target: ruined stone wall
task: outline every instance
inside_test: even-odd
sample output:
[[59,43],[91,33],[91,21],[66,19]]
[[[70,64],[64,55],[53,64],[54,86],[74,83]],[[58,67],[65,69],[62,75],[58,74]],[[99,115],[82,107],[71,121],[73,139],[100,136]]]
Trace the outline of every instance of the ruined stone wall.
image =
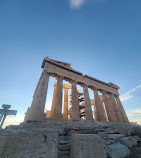
[[36,122],[24,123],[18,126],[10,126],[4,130],[0,130],[0,158],[141,158],[141,126],[136,126],[121,124],[108,123],[85,121],[74,122],[67,120],[63,120],[63,121],[47,119],[46,121],[42,122]]

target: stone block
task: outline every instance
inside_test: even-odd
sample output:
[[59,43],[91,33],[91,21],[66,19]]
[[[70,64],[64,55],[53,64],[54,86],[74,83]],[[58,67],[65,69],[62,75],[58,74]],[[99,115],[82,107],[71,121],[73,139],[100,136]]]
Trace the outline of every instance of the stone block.
[[117,129],[114,129],[109,128],[105,129],[105,132],[108,134],[117,134],[118,133]]
[[98,135],[94,134],[73,134],[71,137],[71,146],[70,157],[73,158],[106,158],[105,144],[104,142]]
[[58,148],[63,151],[66,150],[70,150],[70,145],[65,145],[67,144],[63,145],[59,145],[59,147]]
[[140,140],[139,137],[135,136],[131,136],[129,137],[119,138],[119,140],[122,144],[126,145],[126,146],[131,148],[132,146],[136,146],[138,141]]
[[124,137],[124,135],[120,134],[108,134],[108,138],[111,139],[115,140],[119,138]]
[[99,132],[96,134],[103,138],[106,137],[107,137],[107,133],[103,132]]
[[135,126],[134,129],[134,133],[140,137],[141,139],[141,126]]
[[3,145],[1,149],[0,156],[2,158],[40,158],[38,157],[46,158],[46,155],[48,155],[48,158],[57,158],[58,148],[58,135],[54,134],[42,135],[44,134],[32,132],[31,133],[27,132],[29,133],[24,132],[14,133],[10,132],[4,140]]
[[121,126],[117,129],[119,133],[127,136],[130,136],[133,132],[134,131],[132,127],[130,126]]
[[118,142],[119,143],[112,144],[107,146],[107,149],[106,147],[108,155],[112,158],[125,158],[125,157],[130,155],[130,151],[126,146],[121,144]]

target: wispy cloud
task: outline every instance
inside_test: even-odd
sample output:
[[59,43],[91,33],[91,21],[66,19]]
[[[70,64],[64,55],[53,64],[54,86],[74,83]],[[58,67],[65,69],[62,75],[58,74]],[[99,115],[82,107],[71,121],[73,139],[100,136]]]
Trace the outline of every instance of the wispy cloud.
[[128,117],[141,116],[141,109],[136,109],[134,110],[133,111],[133,112],[128,114]]
[[81,6],[83,4],[85,4],[83,3],[87,0],[69,0],[70,4],[72,8],[77,8]]
[[141,85],[137,85],[136,87],[128,91],[120,97],[121,101],[128,100],[133,97],[134,97],[133,93],[139,89],[141,88]]
[[141,109],[137,109],[133,110],[133,112],[127,114],[127,115],[129,118],[130,122],[136,122],[141,125]]
[[84,4],[84,3],[88,2],[89,3],[94,3],[92,2],[99,3],[107,2],[109,0],[69,0],[71,7],[72,8],[78,8]]

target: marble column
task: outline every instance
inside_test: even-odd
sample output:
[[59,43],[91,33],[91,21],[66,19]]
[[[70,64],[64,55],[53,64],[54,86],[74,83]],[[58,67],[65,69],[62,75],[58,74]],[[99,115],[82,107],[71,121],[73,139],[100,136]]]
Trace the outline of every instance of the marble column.
[[114,115],[111,107],[109,102],[108,97],[105,91],[102,90],[101,93],[102,91],[103,100],[105,104],[105,107],[106,109],[109,122],[115,122]]
[[28,121],[29,119],[30,121],[31,115],[31,108],[29,106],[26,113],[25,112],[24,122]]
[[63,117],[64,119],[68,119],[68,88],[64,88],[64,104]]
[[41,80],[43,76],[43,71],[42,73],[39,80],[35,90],[34,92],[33,99],[39,87]]
[[121,113],[122,118],[124,123],[129,123],[129,121],[125,111],[122,104],[118,95],[115,95],[115,96],[119,110]]
[[62,77],[59,77],[58,75],[57,80],[56,91],[54,105],[53,118],[58,119],[62,119],[62,99],[63,85],[63,81]]
[[76,83],[74,80],[72,83],[72,103],[71,116],[72,120],[74,120],[79,121],[80,119],[80,114],[79,105],[78,94],[77,90]]
[[98,121],[97,111],[96,106],[95,104],[94,107],[94,111],[95,121]]
[[94,91],[94,96],[96,108],[98,121],[106,122],[106,117],[104,116],[104,112],[101,105],[100,99],[98,94],[98,90],[97,89],[93,89]]
[[30,109],[31,113],[30,120],[43,120],[45,118],[44,111],[46,100],[48,85],[49,78],[50,74],[48,72],[44,71],[42,75],[42,77],[39,84],[38,88],[35,94],[34,95],[31,107]]
[[116,118],[116,119],[118,123],[122,123],[123,122],[122,117],[118,109],[117,104],[115,100],[114,95],[112,93],[108,93],[108,95],[112,105]]
[[106,118],[106,122],[108,122],[108,119],[107,114],[105,109],[103,100],[101,100],[101,104],[104,114],[104,115]]
[[55,103],[54,105],[55,101],[56,89],[56,83],[54,86],[53,98],[52,101],[51,112],[50,117],[53,118],[54,107]]
[[84,98],[85,108],[86,116],[86,120],[93,120],[92,110],[91,107],[91,103],[88,90],[88,86],[86,85],[84,85],[83,88]]

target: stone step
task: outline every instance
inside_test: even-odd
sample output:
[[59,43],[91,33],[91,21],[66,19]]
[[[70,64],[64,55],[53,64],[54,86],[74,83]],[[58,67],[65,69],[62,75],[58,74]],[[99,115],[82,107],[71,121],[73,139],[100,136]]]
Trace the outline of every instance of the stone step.
[[70,150],[70,145],[66,144],[64,145],[59,145],[58,148],[59,150],[64,151]]

